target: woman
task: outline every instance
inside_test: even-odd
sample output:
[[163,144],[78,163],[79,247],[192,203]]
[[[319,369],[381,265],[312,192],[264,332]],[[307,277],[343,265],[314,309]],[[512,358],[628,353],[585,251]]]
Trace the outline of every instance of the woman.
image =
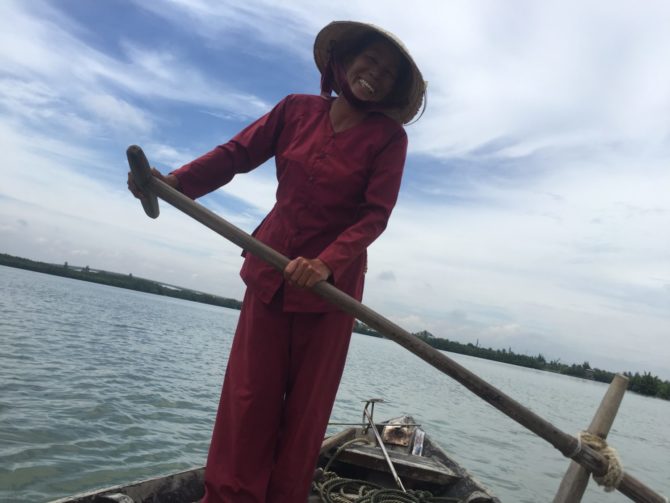
[[[415,116],[424,100],[425,82],[407,50],[393,36],[373,26],[352,22],[333,22],[317,35],[314,48],[315,60],[322,75],[321,96],[291,95],[228,142],[164,177],[154,170],[155,175],[195,199],[229,182],[235,174],[247,172],[275,156],[278,183],[276,204],[254,233],[255,237],[292,259],[281,274],[249,253],[240,272],[247,288],[228,364],[206,467],[206,503],[294,503],[306,501],[319,450],[343,370],[354,320],[308,290],[318,282],[326,280],[359,300],[362,296],[367,246],[382,233],[396,201],[406,156],[407,138],[402,126]],[[130,179],[131,190],[138,195]]]

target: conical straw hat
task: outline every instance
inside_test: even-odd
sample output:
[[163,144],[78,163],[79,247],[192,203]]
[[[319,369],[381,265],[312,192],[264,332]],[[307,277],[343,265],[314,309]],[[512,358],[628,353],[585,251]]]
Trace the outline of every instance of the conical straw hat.
[[316,64],[322,75],[329,61],[332,49],[339,45],[341,47],[360,39],[372,31],[380,35],[398,49],[403,57],[407,60],[411,73],[411,78],[406,93],[406,103],[403,107],[383,109],[384,113],[403,124],[409,123],[419,111],[425,98],[426,84],[421,73],[406,47],[396,36],[389,32],[373,25],[354,21],[335,21],[324,27],[317,35],[314,46],[314,56]]

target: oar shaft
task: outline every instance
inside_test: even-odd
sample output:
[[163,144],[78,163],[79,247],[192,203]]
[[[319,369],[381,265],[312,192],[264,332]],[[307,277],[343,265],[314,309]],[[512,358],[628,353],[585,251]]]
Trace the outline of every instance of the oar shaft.
[[[439,370],[453,378],[497,409],[550,443],[565,455],[573,454],[578,444],[577,439],[563,432],[507,395],[420,339],[325,281],[314,286],[312,290],[338,307],[402,346]],[[290,260],[155,177],[147,182],[151,190],[159,197],[245,250],[266,261],[281,272]],[[666,503],[666,499],[626,473],[617,490],[636,502],[645,503]],[[573,459],[597,475],[603,475],[607,469],[607,462],[604,457],[588,446],[582,446],[581,450]]]

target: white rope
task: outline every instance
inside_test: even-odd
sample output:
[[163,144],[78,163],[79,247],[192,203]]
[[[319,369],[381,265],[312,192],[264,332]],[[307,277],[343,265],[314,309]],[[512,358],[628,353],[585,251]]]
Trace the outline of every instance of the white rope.
[[574,455],[581,451],[582,442],[598,452],[605,458],[608,464],[606,473],[602,476],[592,475],[598,485],[603,486],[606,492],[611,492],[618,488],[624,476],[624,470],[620,459],[615,449],[608,446],[607,442],[602,438],[596,435],[583,431],[578,434],[578,447]]

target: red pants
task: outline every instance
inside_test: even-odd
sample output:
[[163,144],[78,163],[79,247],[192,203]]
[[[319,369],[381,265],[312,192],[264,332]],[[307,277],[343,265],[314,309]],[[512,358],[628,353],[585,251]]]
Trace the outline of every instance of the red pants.
[[321,313],[283,313],[281,291],[267,306],[247,290],[230,354],[205,472],[206,493],[202,503],[303,503],[307,500],[320,446],[324,436],[344,366],[354,319],[343,312]]

